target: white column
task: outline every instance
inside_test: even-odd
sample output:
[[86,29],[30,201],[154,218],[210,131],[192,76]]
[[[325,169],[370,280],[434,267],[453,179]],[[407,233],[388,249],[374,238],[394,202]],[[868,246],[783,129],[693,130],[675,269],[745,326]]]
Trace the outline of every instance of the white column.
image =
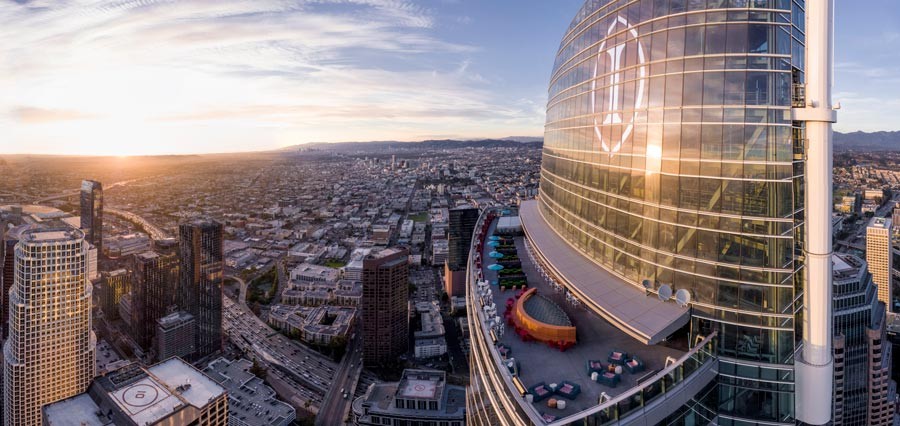
[[836,114],[832,106],[833,45],[833,0],[806,0],[806,107],[793,110],[793,119],[806,122],[806,147],[805,196],[806,228],[805,239],[806,275],[804,284],[803,349],[796,363],[796,388],[795,399],[797,419],[807,424],[822,425],[830,422],[832,413],[833,365],[832,356],[832,227],[831,222],[832,200],[833,158],[832,123],[836,121]]

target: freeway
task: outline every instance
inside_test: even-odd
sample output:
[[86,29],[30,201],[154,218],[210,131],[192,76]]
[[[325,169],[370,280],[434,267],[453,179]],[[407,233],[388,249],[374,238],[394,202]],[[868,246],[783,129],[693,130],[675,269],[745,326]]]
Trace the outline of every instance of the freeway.
[[148,233],[153,240],[160,240],[170,238],[168,234],[164,231],[138,215],[127,211],[106,207],[104,212],[114,215],[119,216],[140,226]]
[[229,297],[224,297],[223,329],[232,342],[249,356],[269,367],[269,372],[285,383],[293,390],[292,394],[280,396],[286,400],[293,401],[299,400],[308,401],[312,407],[318,408],[335,377],[336,364],[326,357],[311,349],[291,340],[271,328],[256,316],[244,305],[236,303]]
[[[324,401],[320,408],[315,424],[320,426],[344,424],[348,416],[351,404],[355,396],[355,390],[362,371],[361,342],[360,336],[355,333],[348,344],[347,351],[335,375],[332,386],[325,395]],[[344,397],[343,392],[348,392],[348,397]]]

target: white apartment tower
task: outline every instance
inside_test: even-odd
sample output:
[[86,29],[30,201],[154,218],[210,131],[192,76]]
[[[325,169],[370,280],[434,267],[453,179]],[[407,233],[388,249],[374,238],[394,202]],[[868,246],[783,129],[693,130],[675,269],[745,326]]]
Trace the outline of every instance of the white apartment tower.
[[14,267],[14,278],[9,297],[9,337],[4,346],[4,426],[29,426],[41,424],[41,406],[84,393],[93,379],[95,371],[95,340],[91,324],[91,302],[92,288],[87,276],[88,245],[82,231],[76,229],[37,227],[24,232],[15,248]]
[[866,250],[866,259],[870,272],[877,287],[878,299],[886,304],[888,311],[892,311],[892,242],[891,218],[875,217],[867,227]]

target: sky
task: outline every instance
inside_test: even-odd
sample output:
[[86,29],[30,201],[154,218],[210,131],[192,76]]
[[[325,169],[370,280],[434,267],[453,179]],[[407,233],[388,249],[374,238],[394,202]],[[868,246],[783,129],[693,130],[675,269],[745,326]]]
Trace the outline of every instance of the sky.
[[[542,136],[548,83],[553,60],[561,38],[582,0],[59,0],[0,0],[0,99],[0,153],[111,155],[175,154],[264,150],[311,142]],[[865,8],[850,0],[837,0],[836,100],[842,103],[837,131],[900,130],[900,3],[895,0],[865,0]]]

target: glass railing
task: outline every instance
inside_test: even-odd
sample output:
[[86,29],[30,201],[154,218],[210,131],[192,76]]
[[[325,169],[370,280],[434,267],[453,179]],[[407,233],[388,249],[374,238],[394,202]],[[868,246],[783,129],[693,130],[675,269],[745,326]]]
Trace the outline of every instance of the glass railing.
[[715,353],[715,339],[718,332],[714,332],[708,336],[702,339],[692,350],[677,360],[671,359],[666,361],[667,366],[649,379],[622,394],[602,402],[597,406],[551,423],[550,426],[582,426],[599,426],[612,424],[633,415],[637,415],[648,412],[657,401],[661,401],[681,391],[681,384],[692,379],[699,372],[707,372],[712,370],[717,360]]
[[802,84],[793,84],[792,89],[792,106],[795,108],[804,108],[806,105],[806,86]]

